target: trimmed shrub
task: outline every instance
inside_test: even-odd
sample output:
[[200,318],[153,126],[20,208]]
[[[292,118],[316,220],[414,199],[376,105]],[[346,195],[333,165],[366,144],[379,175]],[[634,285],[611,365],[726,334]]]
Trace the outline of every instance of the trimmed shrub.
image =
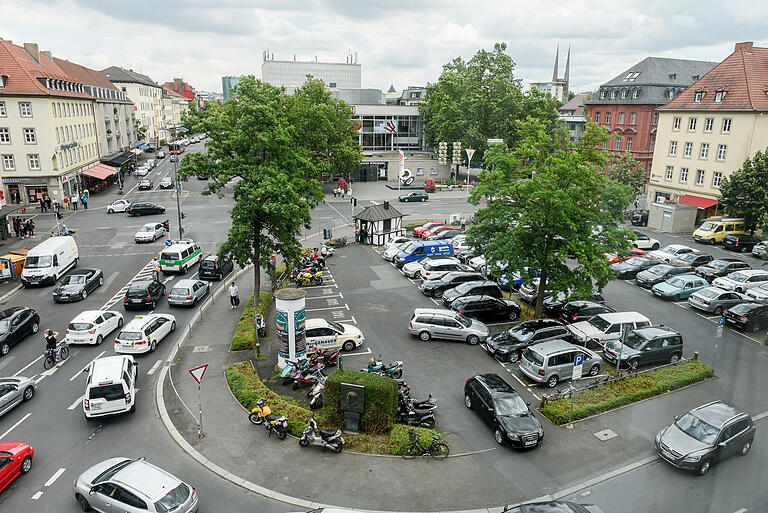
[[[573,420],[578,420],[673,390],[714,376],[714,370],[703,362],[691,360],[654,371],[634,376],[618,381],[611,382],[599,387],[579,392],[574,396]],[[562,425],[568,422],[570,407],[570,398],[549,402],[539,411],[557,425]]]
[[[235,351],[254,349],[256,340],[255,333],[255,325],[254,296],[251,295],[245,306],[232,339],[230,350]],[[258,308],[259,313],[265,316],[273,300],[273,295],[269,292],[261,292]]]
[[395,380],[383,376],[356,371],[345,370],[337,371],[328,376],[325,384],[323,414],[326,422],[332,425],[343,427],[345,423],[340,400],[340,390],[342,382],[365,386],[365,408],[360,420],[360,430],[367,433],[387,433],[395,421],[397,409],[398,390]]
[[411,426],[400,424],[395,424],[390,431],[389,442],[389,453],[393,455],[399,455],[401,447],[406,443],[410,442],[409,431],[413,430],[417,432],[419,436],[421,445],[426,446],[430,446],[433,436],[439,436],[441,440],[447,444],[444,433],[439,433],[433,429]]

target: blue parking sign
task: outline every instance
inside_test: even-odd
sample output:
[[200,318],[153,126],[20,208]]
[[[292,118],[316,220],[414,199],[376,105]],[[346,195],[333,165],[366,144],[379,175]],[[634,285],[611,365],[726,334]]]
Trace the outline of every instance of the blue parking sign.
[[581,366],[583,363],[584,359],[584,355],[580,353],[576,355],[574,361],[574,366]]

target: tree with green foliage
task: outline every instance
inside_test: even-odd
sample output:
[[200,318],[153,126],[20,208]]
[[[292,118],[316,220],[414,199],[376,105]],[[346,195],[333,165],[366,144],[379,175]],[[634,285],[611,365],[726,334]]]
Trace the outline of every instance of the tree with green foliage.
[[137,120],[135,122],[136,140],[141,141],[145,139],[147,132],[147,128],[141,125],[141,121]]
[[609,169],[609,177],[616,182],[629,186],[632,190],[633,195],[636,197],[643,191],[646,177],[646,172],[637,161],[631,152],[627,151],[619,154],[612,159]]
[[741,168],[723,179],[720,185],[720,204],[724,212],[731,216],[744,218],[747,229],[752,230],[759,228],[764,231],[768,230],[768,150],[761,152],[757,152],[754,157],[746,159]]
[[418,106],[424,121],[425,138],[431,146],[437,148],[440,141],[452,142],[460,140],[463,148],[476,148],[475,162],[481,161],[489,138],[501,138],[512,147],[519,140],[518,121],[530,116],[544,120],[549,128],[557,123],[557,101],[535,89],[524,94],[521,87],[521,81],[513,76],[515,64],[510,56],[505,53],[507,47],[505,43],[496,43],[491,51],[481,49],[468,62],[459,57],[443,66],[443,72],[436,83],[427,85],[426,100]]
[[595,284],[599,289],[616,276],[604,254],[608,252],[626,254],[631,244],[632,233],[621,226],[624,210],[633,198],[630,187],[610,180],[601,173],[607,159],[599,147],[609,136],[608,131],[594,123],[588,123],[583,139],[574,146],[568,140],[567,133],[563,128],[550,135],[544,122],[528,118],[520,127],[521,140],[512,151],[503,144],[491,144],[485,155],[485,167],[478,184],[471,192],[470,201],[477,206],[483,198],[488,204],[476,212],[477,222],[470,227],[467,234],[469,244],[483,251],[490,270],[500,271],[509,279],[517,272],[528,279],[533,278],[533,271],[526,273],[525,267],[539,272],[540,281],[535,311],[538,318],[541,314],[545,291],[567,292],[576,297],[586,297],[594,291]]

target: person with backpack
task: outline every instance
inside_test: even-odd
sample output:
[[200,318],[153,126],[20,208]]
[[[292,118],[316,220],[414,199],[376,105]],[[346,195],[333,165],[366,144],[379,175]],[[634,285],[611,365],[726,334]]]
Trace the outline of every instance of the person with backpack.
[[235,309],[239,304],[240,300],[239,299],[239,293],[238,288],[234,282],[232,282],[229,288],[229,296],[231,305],[231,309]]

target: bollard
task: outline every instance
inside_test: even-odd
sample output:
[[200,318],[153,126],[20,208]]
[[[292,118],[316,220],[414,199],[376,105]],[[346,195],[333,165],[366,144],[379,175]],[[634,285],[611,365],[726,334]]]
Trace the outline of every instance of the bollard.
[[541,396],[539,408],[541,409],[545,407],[546,405],[547,398],[546,394],[542,394],[542,398]]
[[699,356],[699,351],[695,351],[694,353],[693,360],[696,361],[698,360]]

